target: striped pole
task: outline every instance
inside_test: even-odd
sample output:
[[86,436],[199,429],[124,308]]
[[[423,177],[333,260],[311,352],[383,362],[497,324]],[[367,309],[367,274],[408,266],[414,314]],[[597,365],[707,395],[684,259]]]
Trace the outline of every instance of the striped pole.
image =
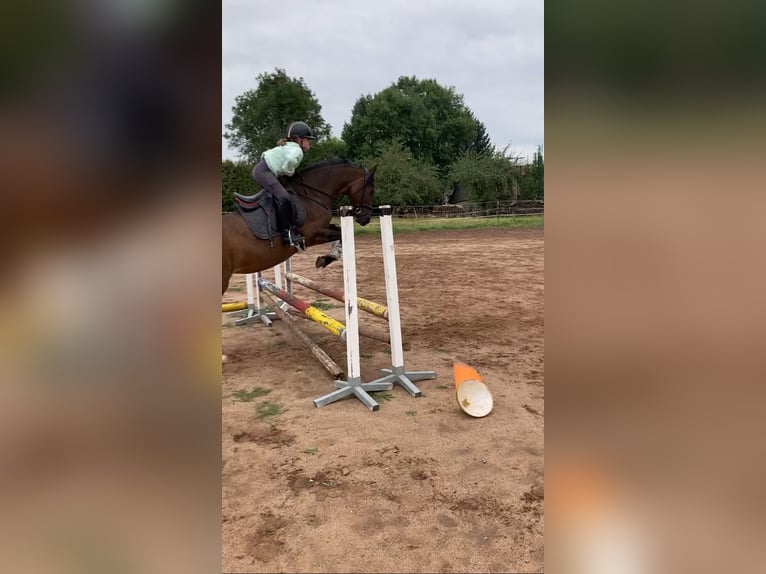
[[275,286],[275,285],[263,278],[259,278],[258,283],[261,288],[271,293],[283,301],[287,303],[302,313],[308,318],[322,326],[345,342],[347,330],[345,326],[304,301]]
[[[285,274],[289,280],[304,286],[341,302],[345,302],[345,294],[338,290],[319,283],[313,280],[296,274],[291,272]],[[388,311],[385,306],[357,296],[357,305],[359,309],[385,319],[388,319]]]

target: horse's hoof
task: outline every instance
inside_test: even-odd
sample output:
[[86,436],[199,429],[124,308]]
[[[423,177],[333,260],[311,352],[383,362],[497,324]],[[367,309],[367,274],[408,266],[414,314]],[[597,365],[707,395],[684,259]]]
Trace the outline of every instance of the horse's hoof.
[[317,268],[324,268],[326,267],[334,261],[336,261],[337,260],[333,258],[328,256],[321,256],[316,259],[315,266]]

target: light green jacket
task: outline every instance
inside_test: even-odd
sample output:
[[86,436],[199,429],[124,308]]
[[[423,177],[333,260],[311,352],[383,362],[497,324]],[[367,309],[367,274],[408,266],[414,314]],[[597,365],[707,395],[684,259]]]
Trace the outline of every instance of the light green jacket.
[[276,176],[292,176],[303,158],[303,152],[300,145],[294,142],[287,142],[285,145],[272,148],[264,152],[262,156],[270,170]]

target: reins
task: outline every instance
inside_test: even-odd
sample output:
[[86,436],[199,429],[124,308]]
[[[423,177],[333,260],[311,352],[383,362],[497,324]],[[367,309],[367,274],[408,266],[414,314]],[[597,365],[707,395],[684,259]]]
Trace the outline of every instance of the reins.
[[[338,197],[345,195],[351,195],[351,190],[358,180],[356,179],[345,185],[337,194],[337,196],[330,194],[315,186],[305,182],[303,174],[298,173],[300,185],[304,188],[302,193],[296,189],[296,193],[305,199],[310,200],[328,211],[332,212],[332,202]],[[372,194],[367,189],[369,178],[369,172],[364,168],[364,175],[360,178],[363,186],[359,189],[363,192],[362,200],[359,206],[355,208],[357,213],[361,212],[364,208],[372,209],[372,205],[365,202],[367,198],[367,194]],[[326,205],[308,192],[310,191],[316,192],[330,200],[329,205]]]

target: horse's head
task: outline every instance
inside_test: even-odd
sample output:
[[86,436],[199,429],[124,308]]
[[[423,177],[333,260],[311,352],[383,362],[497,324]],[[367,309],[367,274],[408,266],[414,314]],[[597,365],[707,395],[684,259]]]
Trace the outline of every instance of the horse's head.
[[370,170],[364,169],[364,177],[361,186],[350,189],[348,195],[354,209],[355,221],[362,226],[366,225],[370,222],[372,213],[372,204],[374,193],[374,176],[377,164]]

